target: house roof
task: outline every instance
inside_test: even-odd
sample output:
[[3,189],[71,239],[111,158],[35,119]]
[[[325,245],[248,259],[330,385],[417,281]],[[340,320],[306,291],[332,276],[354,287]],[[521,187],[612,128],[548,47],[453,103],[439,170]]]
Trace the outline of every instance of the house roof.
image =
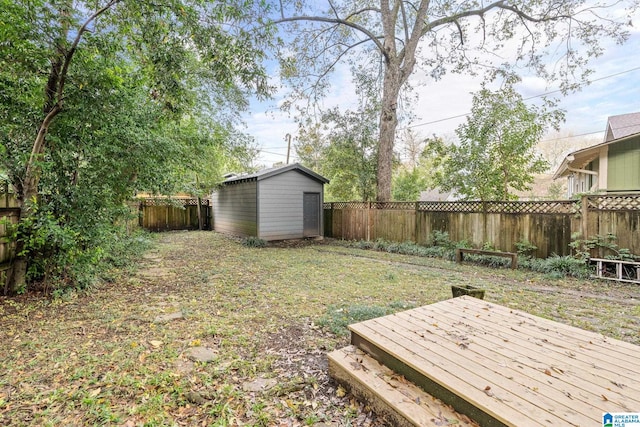
[[438,189],[433,189],[429,190],[420,192],[419,201],[447,201],[452,194],[452,192],[442,192]]
[[607,127],[605,135],[605,142],[607,142],[625,137],[633,134],[640,133],[640,112],[625,114],[608,117]]
[[608,117],[608,119],[604,142],[585,148],[568,153],[559,166],[553,176],[554,179],[569,175],[573,169],[581,170],[598,157],[601,148],[610,145],[632,139],[640,134],[640,112]]
[[567,154],[554,174],[553,179],[556,179],[568,175],[572,172],[570,169],[584,169],[589,163],[597,158],[602,147],[625,141],[627,141],[639,136],[640,132],[617,139],[608,141],[579,150]]
[[222,185],[252,181],[259,181],[265,179],[293,170],[297,171],[317,181],[325,184],[330,182],[328,179],[297,163],[266,169],[250,174],[238,175],[232,176],[223,181]]

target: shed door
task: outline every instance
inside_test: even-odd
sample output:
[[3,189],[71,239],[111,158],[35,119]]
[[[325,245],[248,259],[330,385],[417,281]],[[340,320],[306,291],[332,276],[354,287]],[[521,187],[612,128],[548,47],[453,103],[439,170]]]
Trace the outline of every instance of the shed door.
[[303,193],[303,236],[306,237],[316,236],[320,235],[320,193]]

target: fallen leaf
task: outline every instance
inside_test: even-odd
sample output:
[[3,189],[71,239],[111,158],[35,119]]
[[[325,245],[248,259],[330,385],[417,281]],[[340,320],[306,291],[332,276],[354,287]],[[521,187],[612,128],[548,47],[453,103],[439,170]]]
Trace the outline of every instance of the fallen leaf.
[[96,397],[101,392],[101,388],[97,388],[97,389],[92,390],[89,392],[89,396],[92,397]]
[[553,375],[552,374],[550,370],[549,369],[545,369],[544,373],[549,376]]
[[156,348],[160,347],[163,344],[162,341],[156,340],[152,340],[148,342],[155,348]]
[[339,386],[336,391],[336,396],[339,397],[344,397],[346,394],[346,390],[341,386]]
[[488,384],[483,391],[486,395],[490,397],[493,397],[494,394],[493,393],[491,390],[491,388]]

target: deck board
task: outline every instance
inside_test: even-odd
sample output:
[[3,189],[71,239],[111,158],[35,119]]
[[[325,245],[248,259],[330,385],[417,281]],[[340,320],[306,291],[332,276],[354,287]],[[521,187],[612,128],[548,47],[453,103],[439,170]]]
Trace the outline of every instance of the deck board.
[[640,406],[640,347],[594,333],[473,298],[461,297],[349,326],[352,333],[376,346],[437,385],[456,395],[497,422],[506,425],[599,425],[603,412],[635,412]]
[[352,346],[332,351],[328,354],[329,370],[332,377],[349,388],[354,395],[361,399],[366,400],[379,416],[383,417],[390,423],[398,427],[442,425],[455,425],[459,427],[479,427],[479,425],[463,415],[457,413],[451,408],[429,395],[388,368],[380,364],[365,353]]
[[[490,329],[491,325],[474,326],[472,331],[482,334],[483,340],[459,341],[458,344],[466,347],[465,356],[481,363],[488,363],[487,367],[497,364],[501,373],[506,365],[517,366],[521,384],[527,384],[529,389],[539,389],[539,386],[525,381],[529,379],[534,382],[541,382],[540,372],[546,373],[542,380],[545,387],[549,385],[565,394],[571,392],[566,390],[562,381],[556,381],[557,377],[569,376],[573,386],[586,391],[588,396],[593,398],[592,390],[596,387],[601,387],[608,399],[624,403],[631,409],[635,401],[628,398],[629,393],[637,397],[638,383],[634,382],[626,384],[620,381],[612,382],[612,375],[618,375],[621,371],[607,371],[602,368],[594,368],[594,362],[586,362],[578,360],[574,352],[540,352],[541,345],[520,336],[515,332],[507,337],[504,333],[492,334]],[[405,327],[412,330],[414,334],[424,334],[424,326],[412,316],[404,317],[401,313],[395,320],[405,323]],[[455,327],[461,330],[460,338],[471,325],[462,326],[445,322],[456,317],[448,313],[440,313],[438,317],[443,326]],[[589,401],[579,394],[573,396],[574,399],[587,402],[590,406],[601,408],[604,412],[608,407],[602,397]],[[437,334],[439,328],[433,332],[440,340],[447,338]],[[631,377],[640,378],[640,375],[626,371]],[[431,341],[437,343],[437,338]]]

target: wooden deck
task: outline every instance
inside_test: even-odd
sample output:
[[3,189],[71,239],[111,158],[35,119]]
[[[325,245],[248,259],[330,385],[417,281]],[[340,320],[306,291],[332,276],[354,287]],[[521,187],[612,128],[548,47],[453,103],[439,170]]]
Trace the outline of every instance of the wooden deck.
[[462,297],[352,325],[352,344],[426,391],[484,426],[533,426],[537,425],[580,426],[601,425],[602,412],[632,412],[640,410],[640,347],[474,298]]

